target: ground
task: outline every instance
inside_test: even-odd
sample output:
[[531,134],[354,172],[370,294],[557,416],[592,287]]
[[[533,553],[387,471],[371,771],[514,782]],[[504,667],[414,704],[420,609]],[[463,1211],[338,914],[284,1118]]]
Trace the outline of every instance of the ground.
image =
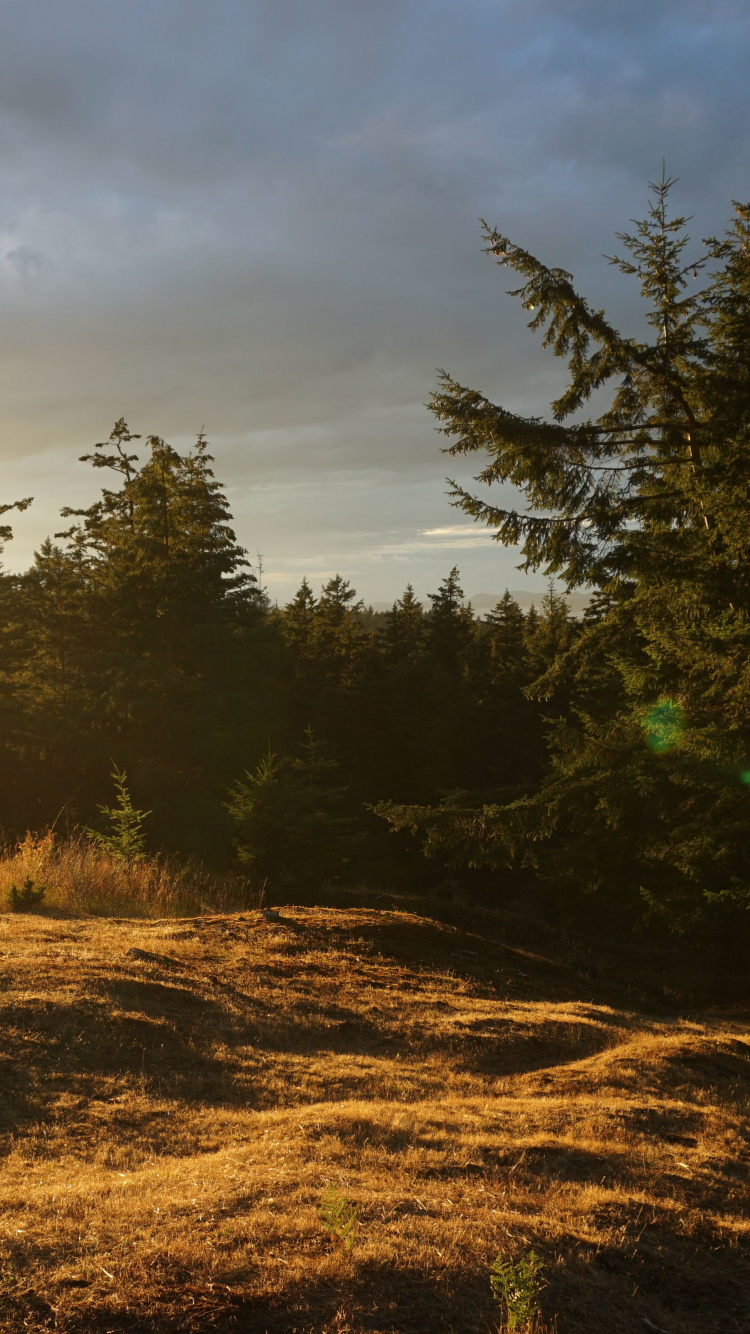
[[[0,1329],[23,1330],[340,1334],[498,1330],[501,1314],[489,1287],[489,1268],[498,1252],[516,1261],[533,1247],[544,1263],[543,1325],[562,1334],[634,1334],[657,1328],[676,1334],[734,1334],[750,1330],[749,1134],[750,1016],[746,1013],[643,1013],[549,960],[404,912],[287,907],[278,923],[256,912],[161,922],[18,914],[0,916],[0,1127],[3,1155],[0,1211]],[[360,1208],[353,1247],[344,1251],[322,1226],[319,1203],[329,1182]]]

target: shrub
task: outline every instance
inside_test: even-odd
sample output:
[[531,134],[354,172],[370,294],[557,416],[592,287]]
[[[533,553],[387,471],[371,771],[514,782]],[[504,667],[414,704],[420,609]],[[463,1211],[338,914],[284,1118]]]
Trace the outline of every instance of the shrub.
[[8,906],[15,912],[25,912],[41,905],[46,895],[46,887],[35,882],[32,876],[26,875],[20,886],[15,882],[11,882],[7,895]]
[[331,785],[338,764],[326,756],[309,728],[300,754],[296,758],[279,757],[270,752],[261,761],[254,773],[249,773],[231,789],[226,805],[235,825],[239,861],[249,868],[258,884],[268,882],[274,891],[289,883],[297,886],[322,883],[335,877],[345,869],[360,840],[353,818],[343,813],[348,789]]

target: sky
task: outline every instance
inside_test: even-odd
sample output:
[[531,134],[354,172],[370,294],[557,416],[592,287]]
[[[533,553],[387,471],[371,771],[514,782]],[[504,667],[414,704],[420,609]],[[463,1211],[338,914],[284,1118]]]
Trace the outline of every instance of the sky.
[[501,547],[448,504],[446,473],[467,479],[473,471],[442,456],[434,419],[425,406],[441,368],[512,410],[542,414],[563,383],[563,365],[541,350],[501,271],[482,250],[480,216],[546,261],[573,271],[579,288],[624,330],[642,332],[637,290],[601,257],[616,247],[614,234],[645,213],[649,185],[667,159],[677,211],[692,214],[695,241],[724,227],[733,200],[750,198],[750,5],[736,0],[236,0],[0,0],[0,495],[7,501],[34,494],[34,506],[15,518],[5,568],[26,568],[40,540],[60,527],[59,507],[91,503],[102,478],[77,461],[123,415],[133,431],[157,434],[184,450],[204,426],[230,499],[239,540],[262,562],[270,595],[285,602],[306,575],[315,586],[340,571],[368,602],[391,602],[410,581],[423,599],[456,564],[467,595],[544,587],[544,576],[517,573],[518,553]]

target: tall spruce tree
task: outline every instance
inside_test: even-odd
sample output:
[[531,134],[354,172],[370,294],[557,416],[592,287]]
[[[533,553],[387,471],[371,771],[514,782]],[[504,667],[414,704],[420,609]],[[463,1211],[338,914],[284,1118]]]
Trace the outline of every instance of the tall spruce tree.
[[71,799],[76,817],[87,820],[100,795],[112,757],[130,772],[154,813],[154,835],[169,846],[212,853],[223,839],[229,848],[229,826],[221,803],[227,784],[250,756],[254,759],[268,739],[274,690],[266,690],[265,710],[258,701],[258,679],[273,673],[273,647],[268,641],[259,652],[267,616],[245,556],[232,531],[226,497],[214,476],[204,435],[184,456],[156,436],[149,437],[143,463],[132,449],[137,438],[120,419],[108,439],[82,458],[115,478],[91,507],[62,511],[74,524],[40,549],[33,568],[23,580],[18,611],[30,644],[25,666],[15,674],[15,689],[23,702],[34,781],[48,794],[50,815]]
[[432,604],[429,625],[429,641],[430,649],[436,660],[443,666],[450,669],[459,668],[465,664],[467,656],[476,641],[476,627],[471,607],[463,604],[464,592],[460,585],[460,576],[458,568],[454,566],[439,587],[437,593],[428,595]]
[[[503,544],[520,546],[524,567],[560,576],[569,587],[592,586],[599,591],[595,613],[528,690],[549,700],[567,696],[570,706],[554,730],[550,771],[537,788],[508,806],[487,806],[484,813],[388,811],[393,824],[426,830],[432,843],[459,849],[471,861],[497,865],[514,858],[534,867],[568,903],[611,923],[659,913],[674,929],[735,941],[750,922],[749,824],[750,808],[750,511],[750,206],[737,205],[729,230],[697,259],[687,258],[686,217],[670,217],[667,199],[674,182],[664,177],[654,185],[647,218],[619,237],[627,253],[610,261],[640,284],[650,336],[624,335],[578,294],[566,270],[548,267],[493,228],[484,230],[489,254],[524,280],[512,293],[532,315],[529,327],[543,333],[543,345],[568,361],[569,385],[553,405],[551,421],[514,414],[445,375],[432,403],[453,455],[486,454],[480,483],[511,482],[524,494],[525,508],[506,509],[454,483],[453,501],[472,517],[489,525]],[[588,400],[610,387],[610,405],[594,419],[582,416]]]
[[496,676],[502,679],[509,676],[518,678],[523,670],[526,622],[521,607],[507,589],[501,599],[484,617],[484,623],[487,628],[492,660]]
[[412,585],[408,583],[402,597],[394,602],[388,615],[385,633],[385,641],[387,656],[393,662],[412,661],[419,657],[424,650],[425,642],[425,622],[423,605],[416,596]]

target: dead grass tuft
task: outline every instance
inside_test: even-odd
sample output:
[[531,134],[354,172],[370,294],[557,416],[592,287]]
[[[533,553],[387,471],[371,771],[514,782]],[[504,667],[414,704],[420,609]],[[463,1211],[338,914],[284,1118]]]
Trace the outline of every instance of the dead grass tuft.
[[208,911],[233,911],[248,905],[248,892],[245,882],[232,877],[218,878],[197,865],[184,865],[165,857],[153,858],[127,865],[93,843],[83,833],[59,840],[51,830],[40,834],[28,833],[23,841],[0,857],[0,907],[6,907],[10,886],[29,877],[46,888],[44,908],[76,914],[157,918],[190,916]]
[[[531,956],[406,913],[287,908],[276,923],[255,912],[151,921],[4,915],[0,920],[1,1086],[0,1327],[12,1334],[31,1329],[157,1334],[238,1330],[274,1334],[388,1334],[399,1331],[488,1334],[499,1326],[488,1270],[498,1252],[516,1261],[533,1249],[544,1261],[543,1323],[560,1334],[643,1334],[646,1320],[675,1334],[727,1334],[747,1328],[750,1029],[742,1016],[649,1016],[624,1008]],[[358,1209],[356,1239],[349,1252],[320,1224],[321,1199],[328,1183]]]

